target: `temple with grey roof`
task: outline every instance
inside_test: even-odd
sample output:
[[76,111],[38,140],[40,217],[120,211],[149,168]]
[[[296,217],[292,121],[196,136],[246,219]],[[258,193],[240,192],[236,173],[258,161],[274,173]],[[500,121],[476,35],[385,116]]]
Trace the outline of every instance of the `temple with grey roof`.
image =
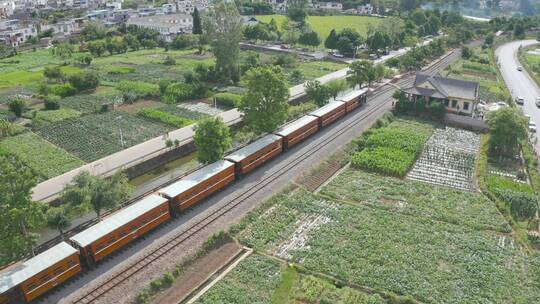
[[401,89],[408,97],[412,101],[417,101],[422,100],[427,103],[436,102],[440,102],[445,105],[447,112],[466,115],[472,115],[479,101],[479,84],[476,82],[450,78],[445,78],[438,74],[433,76],[423,73],[416,73],[415,80],[411,87]]

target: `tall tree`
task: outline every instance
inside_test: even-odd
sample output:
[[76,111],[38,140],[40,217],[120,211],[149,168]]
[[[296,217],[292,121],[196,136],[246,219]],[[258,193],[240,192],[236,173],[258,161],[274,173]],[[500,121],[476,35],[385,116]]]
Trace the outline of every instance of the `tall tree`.
[[299,36],[298,43],[305,45],[312,46],[316,47],[317,45],[318,47],[321,42],[320,39],[318,35],[315,31],[313,31],[309,32],[303,33]]
[[68,43],[61,43],[56,45],[51,49],[51,53],[55,56],[64,60],[71,58],[72,55],[74,51],[74,46]]
[[373,72],[374,67],[372,61],[361,60],[363,61],[355,61],[349,65],[349,71],[346,73],[350,76],[348,78],[352,85],[355,86],[357,85],[361,87],[365,83],[370,81],[370,76]]
[[249,70],[246,74],[244,80],[248,89],[247,93],[243,97],[241,102],[239,108],[244,114],[244,120],[249,127],[256,133],[274,131],[277,126],[284,122],[287,116],[288,100],[289,92],[285,76],[280,68],[276,66],[259,67]]
[[313,81],[308,81],[305,85],[305,92],[308,97],[309,98],[314,101],[314,103],[318,105],[320,107],[326,105],[329,101],[331,94],[327,86],[323,85],[318,81],[316,80],[311,80]]
[[340,92],[344,91],[347,87],[347,81],[342,79],[337,79],[329,82],[326,85],[332,97],[335,99]]
[[21,258],[32,251],[32,248],[36,245],[38,238],[37,234],[29,232],[34,228],[37,227],[44,221],[44,205],[31,200],[31,190],[37,183],[36,174],[16,157],[11,155],[0,155],[0,223],[2,223],[0,230],[0,264],[4,264]]
[[129,183],[127,177],[124,173],[119,172],[107,178],[103,178],[92,176],[87,172],[81,172],[74,180],[73,184],[66,187],[63,195],[62,200],[73,206],[78,207],[85,205],[90,206],[96,213],[100,220],[102,211],[112,208],[130,198],[133,188]]
[[306,23],[306,19],[308,15],[308,1],[306,0],[288,0],[287,3],[287,16],[289,19],[302,25]]
[[520,114],[518,109],[510,108],[504,108],[491,113],[488,116],[488,123],[490,130],[489,146],[491,152],[497,155],[501,155],[514,156],[517,152],[519,147],[519,143],[522,139],[526,138],[527,132],[525,119]]
[[223,80],[236,82],[238,79],[238,63],[240,50],[239,45],[242,38],[243,26],[243,21],[237,9],[235,2],[219,0],[217,3],[210,7],[207,13],[204,17],[203,24],[205,32],[209,39],[212,50],[216,58],[216,72],[221,76]]
[[198,10],[196,6],[192,15],[193,19],[193,28],[192,33],[195,34],[202,34],[202,24],[200,15]]
[[202,120],[198,122],[195,128],[194,142],[198,152],[198,160],[202,163],[210,163],[215,162],[221,159],[226,151],[232,146],[232,140],[229,128],[220,117],[215,117]]
[[337,47],[338,37],[335,29],[332,29],[325,41],[325,47],[328,49],[337,49]]
[[60,206],[58,207],[51,207],[47,210],[46,215],[47,226],[52,229],[58,230],[63,240],[64,233],[71,225],[71,221],[65,206]]

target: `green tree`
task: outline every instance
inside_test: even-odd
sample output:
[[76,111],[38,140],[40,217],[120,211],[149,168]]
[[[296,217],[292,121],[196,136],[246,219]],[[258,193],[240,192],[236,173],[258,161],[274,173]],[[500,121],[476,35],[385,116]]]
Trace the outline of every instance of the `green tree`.
[[316,103],[319,107],[323,106],[329,102],[329,97],[330,99],[331,94],[327,86],[323,85],[318,81],[316,80],[311,80],[313,81],[308,81],[305,86],[305,92],[308,97]]
[[1,204],[0,221],[2,224],[0,231],[0,264],[4,264],[21,258],[32,251],[38,240],[38,235],[29,231],[41,225],[44,221],[44,205],[31,200],[32,188],[36,186],[37,182],[36,174],[28,167],[16,157],[12,155],[0,155],[0,200]]
[[349,71],[347,72],[350,83],[354,86],[358,85],[360,88],[364,84],[370,81],[369,75],[373,74],[374,64],[370,61],[362,60],[360,61],[355,61],[349,65]]
[[102,26],[99,24],[95,22],[89,22],[91,23],[87,23],[81,31],[81,39],[84,41],[90,41],[102,39],[104,38],[106,33]]
[[58,230],[63,240],[64,237],[64,233],[71,225],[71,221],[68,213],[65,206],[60,206],[58,207],[50,207],[47,211],[45,216],[46,218],[47,226],[52,229]]
[[195,34],[202,34],[202,24],[199,12],[196,6],[192,15],[193,19],[193,28],[192,33]]
[[10,100],[8,104],[9,110],[13,112],[17,117],[21,117],[24,110],[26,106],[26,104],[25,100],[19,97],[15,97]]
[[55,80],[59,80],[63,81],[64,80],[64,76],[59,66],[54,66],[52,67],[45,67],[43,72],[43,76],[47,78]]
[[288,100],[289,93],[287,83],[281,68],[274,66],[268,67],[259,67],[251,69],[246,73],[244,81],[248,90],[242,99],[239,108],[244,114],[244,120],[249,127],[256,133],[265,132],[272,132],[277,127],[284,122],[287,116]]
[[216,71],[223,80],[236,82],[238,79],[238,65],[240,49],[239,44],[242,38],[242,32],[243,20],[240,15],[234,2],[227,2],[220,0],[209,8],[208,12],[204,15],[203,25],[205,32],[209,39],[212,50],[216,58]]
[[71,44],[67,43],[62,43],[55,45],[51,50],[52,54],[55,56],[64,60],[71,58],[72,55],[74,51],[74,47]]
[[520,21],[516,23],[514,27],[514,31],[513,34],[515,38],[521,39],[525,38],[525,28],[523,22]]
[[472,57],[473,53],[471,49],[467,46],[464,46],[462,49],[462,58],[466,59],[470,59]]
[[317,45],[318,47],[321,42],[320,39],[317,33],[313,31],[309,32],[303,33],[299,36],[298,43],[305,45],[312,46],[316,47]]
[[198,122],[195,128],[194,142],[198,152],[197,154],[199,162],[204,163],[210,163],[215,162],[223,158],[224,153],[232,146],[232,140],[229,128],[220,117],[215,117],[202,120]]
[[325,41],[325,47],[328,49],[337,49],[337,47],[338,37],[335,29],[332,29]]
[[326,85],[331,96],[335,99],[340,92],[344,91],[347,87],[347,80],[337,79],[329,82]]
[[399,5],[401,9],[402,10],[407,11],[412,10],[418,7],[419,3],[418,4],[418,0],[400,0]]
[[510,210],[512,214],[516,219],[521,220],[531,220],[535,217],[538,210],[538,202],[536,197],[537,196],[521,192],[512,192],[512,195],[509,195],[510,199]]
[[527,131],[526,120],[520,114],[518,109],[512,108],[504,108],[488,114],[488,123],[490,130],[490,134],[489,143],[490,151],[496,155],[515,156],[519,148],[519,142],[527,137]]
[[100,57],[106,50],[106,45],[104,41],[100,40],[96,41],[92,41],[89,43],[88,44],[88,48],[90,52],[93,56]]
[[305,24],[307,16],[308,16],[308,1],[306,0],[290,0],[288,1],[287,2],[287,16],[291,21],[296,22],[302,25]]
[[72,206],[81,208],[85,205],[93,209],[96,213],[98,219],[101,219],[101,211],[110,209],[130,198],[133,188],[129,183],[126,175],[121,172],[116,173],[110,177],[106,178],[94,177],[87,172],[83,172],[74,178],[73,183],[65,188],[62,198],[62,200]]

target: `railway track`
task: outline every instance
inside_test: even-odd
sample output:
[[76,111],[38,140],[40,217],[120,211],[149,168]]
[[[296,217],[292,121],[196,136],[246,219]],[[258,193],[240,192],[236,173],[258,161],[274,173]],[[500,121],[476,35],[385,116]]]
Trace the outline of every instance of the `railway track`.
[[[275,171],[268,175],[256,185],[248,190],[243,192],[224,204],[219,206],[213,206],[213,210],[189,228],[177,233],[162,242],[162,246],[128,264],[115,276],[107,280],[100,285],[92,289],[84,295],[74,300],[74,303],[92,303],[102,297],[115,287],[136,274],[172,250],[197,234],[233,209],[247,200],[258,192],[290,170],[297,166],[308,156],[331,144],[335,139],[364,121],[367,118],[384,108],[391,100],[388,96],[384,101],[377,103],[369,103],[362,108],[366,110],[355,119],[348,122],[335,132],[324,134],[321,142],[301,153]],[[454,51],[426,69],[425,72],[430,73],[435,73],[448,65],[457,58],[459,51]],[[391,85],[384,85],[368,98],[372,100],[394,91],[395,87]],[[400,86],[404,86],[412,84],[413,78],[410,76],[399,81],[395,85]]]

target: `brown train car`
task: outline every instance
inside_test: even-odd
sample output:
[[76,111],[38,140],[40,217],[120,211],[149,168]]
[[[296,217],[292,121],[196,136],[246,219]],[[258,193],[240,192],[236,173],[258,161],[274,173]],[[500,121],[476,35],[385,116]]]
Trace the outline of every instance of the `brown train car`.
[[204,167],[186,176],[180,180],[160,190],[159,193],[170,200],[171,204],[171,209],[182,211],[199,202],[210,195],[226,186],[235,180],[235,164],[224,159]]
[[240,149],[225,157],[225,159],[235,163],[236,168],[236,172],[238,175],[247,173],[256,168],[268,160],[281,153],[283,149],[282,141],[282,137],[273,134],[269,134]]
[[78,250],[72,247],[67,242],[63,242],[26,261],[11,266],[0,272],[0,303],[20,303],[24,301],[29,302],[67,280],[81,271],[81,267]]
[[152,194],[104,219],[100,222],[94,225],[70,238],[71,243],[76,247],[80,249],[84,261],[87,265],[92,266],[97,262],[128,243],[146,233],[162,223],[168,220],[171,216],[167,199],[155,194]]
[[319,128],[318,122],[318,118],[310,115],[306,115],[284,126],[274,133],[283,137],[283,144],[285,149],[289,149],[311,135],[317,132]]
[[345,102],[346,106],[346,111],[347,113],[353,110],[362,104],[366,103],[367,95],[367,89],[360,89],[362,90],[357,90],[350,92],[343,96],[337,100]]
[[310,113],[309,115],[317,117],[319,121],[319,127],[321,128],[326,126],[338,119],[346,114],[346,104],[337,100],[336,102],[332,102]]

